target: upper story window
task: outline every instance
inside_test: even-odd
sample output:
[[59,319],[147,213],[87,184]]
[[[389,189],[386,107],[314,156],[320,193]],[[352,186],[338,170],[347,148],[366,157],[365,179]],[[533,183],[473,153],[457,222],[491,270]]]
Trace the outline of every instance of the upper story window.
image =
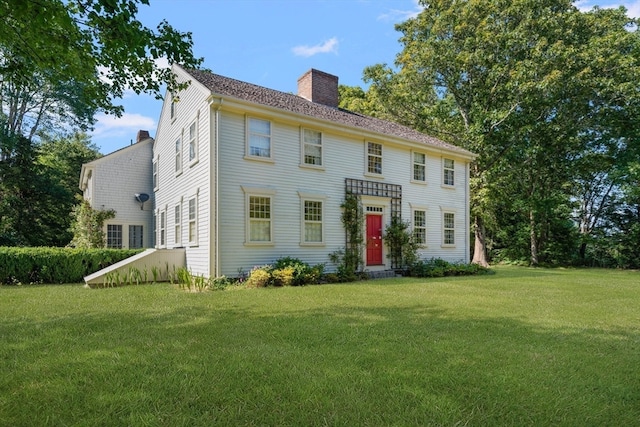
[[170,119],[173,121],[176,117],[176,113],[177,105],[176,101],[178,100],[172,96],[171,95],[170,110]]
[[153,187],[155,191],[158,187],[158,159],[155,159],[153,162]]
[[412,178],[414,181],[425,182],[426,180],[426,155],[423,153],[413,152],[413,173]]
[[305,129],[303,131],[303,161],[305,165],[322,166],[322,132],[306,129]]
[[373,174],[382,174],[382,145],[378,143],[368,142],[367,145],[367,172]]
[[178,174],[182,172],[182,145],[181,138],[178,138],[175,143],[175,168],[176,174]]
[[248,129],[248,142],[247,140],[248,147],[247,156],[256,157],[269,159],[272,157],[271,148],[271,122],[264,120],[253,118],[249,118],[247,127]]
[[446,186],[455,186],[455,164],[454,160],[445,158],[443,160],[443,184]]
[[195,120],[189,127],[188,133],[189,149],[189,162],[191,163],[196,161],[198,157],[198,146],[197,123]]

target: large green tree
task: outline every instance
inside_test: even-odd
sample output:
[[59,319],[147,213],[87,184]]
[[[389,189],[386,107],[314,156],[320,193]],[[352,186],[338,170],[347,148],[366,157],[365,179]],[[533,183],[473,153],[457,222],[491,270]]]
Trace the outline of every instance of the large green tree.
[[568,0],[435,0],[422,2],[424,9],[418,16],[397,26],[403,47],[394,66],[376,65],[365,70],[365,79],[371,84],[368,94],[385,108],[382,114],[478,153],[479,157],[472,167],[472,212],[475,238],[474,263],[487,264],[487,247],[495,243],[495,235],[509,226],[519,232],[510,236],[512,241],[527,242],[530,262],[534,264],[554,246],[560,251],[567,251],[568,243],[558,248],[558,242],[571,239],[573,231],[570,223],[572,208],[571,182],[574,176],[574,160],[583,152],[593,130],[611,127],[637,103],[638,83],[633,76],[638,70],[638,33],[623,9],[581,12]]

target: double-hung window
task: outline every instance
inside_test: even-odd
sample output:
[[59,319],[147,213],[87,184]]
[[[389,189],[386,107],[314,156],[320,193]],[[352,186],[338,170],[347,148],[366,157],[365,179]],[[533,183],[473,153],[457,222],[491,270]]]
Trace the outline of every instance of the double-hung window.
[[455,172],[454,167],[455,169],[455,164],[454,160],[445,158],[443,160],[443,184],[446,186],[454,186],[455,182]]
[[371,174],[382,174],[382,159],[383,161],[382,152],[382,145],[378,143],[368,142],[367,145],[367,172]]
[[416,243],[421,246],[425,246],[427,242],[426,221],[426,210],[413,210],[413,234],[415,242]]
[[175,145],[175,170],[176,174],[178,174],[182,172],[182,141],[180,137],[179,136],[176,140]]
[[303,161],[305,165],[322,166],[322,133],[318,131],[307,129],[303,129]]
[[153,162],[153,187],[155,191],[158,187],[158,159],[156,158]]
[[247,151],[248,156],[269,159],[272,157],[271,146],[271,122],[269,121],[255,118],[248,118],[247,130],[248,136],[248,153]]
[[198,217],[197,195],[189,200],[188,205],[188,237],[190,245],[197,245],[198,225],[197,223]]
[[449,212],[443,212],[443,244],[448,246],[455,245],[455,213]]
[[166,244],[166,210],[162,210],[160,214],[160,224],[159,228],[160,232],[160,239],[159,237],[160,246],[165,246]]
[[304,211],[303,214],[304,232],[303,243],[323,243],[323,202],[316,200],[303,200]]
[[197,121],[194,121],[189,127],[188,133],[189,143],[189,162],[191,163],[196,161],[198,157],[198,148]]
[[255,242],[264,243],[272,241],[272,201],[270,196],[249,196],[248,216],[249,220],[249,242]]
[[420,182],[426,182],[426,155],[423,153],[413,152],[413,171],[412,180]]
[[174,243],[178,246],[180,245],[181,241],[181,203],[178,203],[174,208]]

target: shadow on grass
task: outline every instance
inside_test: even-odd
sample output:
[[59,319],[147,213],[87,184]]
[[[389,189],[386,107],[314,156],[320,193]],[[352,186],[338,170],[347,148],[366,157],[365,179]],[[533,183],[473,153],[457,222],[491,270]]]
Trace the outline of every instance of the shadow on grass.
[[141,307],[140,311],[63,315],[32,323],[27,317],[1,323],[0,425],[473,425],[633,425],[640,419],[640,336],[637,331],[585,329],[567,331],[543,328],[508,318],[469,318],[432,306],[359,307],[328,304],[319,309],[264,312],[250,308],[210,308],[193,300],[191,305],[154,312]]

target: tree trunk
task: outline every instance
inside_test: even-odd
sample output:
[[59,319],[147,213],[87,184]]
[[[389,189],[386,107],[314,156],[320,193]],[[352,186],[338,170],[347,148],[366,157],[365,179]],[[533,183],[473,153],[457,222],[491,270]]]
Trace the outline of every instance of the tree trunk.
[[477,264],[483,267],[489,267],[489,264],[487,258],[485,238],[485,231],[482,219],[478,215],[474,219],[474,233],[475,237],[474,250],[473,256],[472,263]]
[[531,254],[530,261],[532,266],[536,266],[539,264],[538,251],[538,242],[536,234],[536,226],[534,214],[533,210],[530,210],[530,250]]

